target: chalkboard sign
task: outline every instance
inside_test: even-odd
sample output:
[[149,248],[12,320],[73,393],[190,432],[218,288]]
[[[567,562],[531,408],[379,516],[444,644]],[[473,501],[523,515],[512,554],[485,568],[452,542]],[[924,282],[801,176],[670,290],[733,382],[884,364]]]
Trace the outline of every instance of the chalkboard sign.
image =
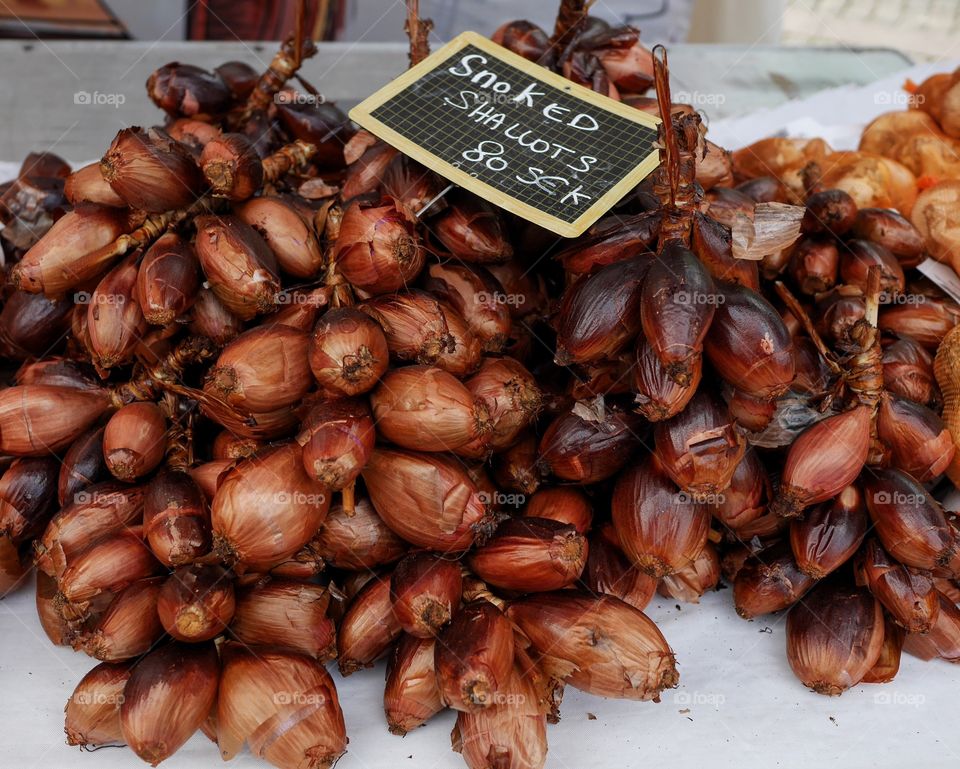
[[656,144],[658,119],[572,82],[513,53],[476,33],[465,32],[358,105],[349,114],[355,122],[451,181],[558,234],[570,237],[581,234],[659,164]]

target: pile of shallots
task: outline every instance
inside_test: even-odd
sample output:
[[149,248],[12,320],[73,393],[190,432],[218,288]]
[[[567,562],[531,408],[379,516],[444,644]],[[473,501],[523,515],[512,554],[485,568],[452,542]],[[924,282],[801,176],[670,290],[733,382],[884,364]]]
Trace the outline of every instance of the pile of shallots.
[[[229,760],[244,747],[278,767],[331,767],[347,748],[346,729],[328,663],[347,676],[388,658],[383,706],[389,731],[402,736],[447,707],[458,711],[453,743],[471,768],[542,768],[565,684],[604,697],[654,700],[679,681],[673,654],[657,627],[641,612],[655,592],[692,603],[727,576],[741,617],[787,610],[787,656],[799,680],[821,694],[894,678],[904,649],[918,656],[960,661],[960,530],[931,493],[945,473],[960,481],[952,430],[960,384],[959,307],[914,270],[929,247],[909,218],[918,180],[898,162],[868,153],[834,153],[822,141],[766,140],[731,155],[705,140],[698,114],[670,102],[666,59],[644,50],[634,29],[611,27],[584,14],[583,2],[564,0],[553,36],[524,21],[504,25],[494,40],[590,88],[670,118],[661,125],[661,167],[580,238],[564,241],[447,182],[352,124],[335,106],[297,96],[286,84],[313,46],[291,37],[262,77],[235,61],[210,72],[178,63],[153,73],[147,91],[168,118],[164,127],[122,129],[99,163],[74,171],[52,154],[32,155],[0,198],[3,247],[11,267],[0,313],[0,338],[9,384],[0,394],[0,591],[17,589],[35,563],[38,616],[51,640],[101,660],[79,684],[66,705],[67,740],[81,746],[127,743],[143,760],[157,765],[201,729]],[[410,4],[411,60],[423,59],[426,28]]]
[[[549,319],[564,276],[553,262],[531,270],[546,234],[460,190],[438,198],[444,181],[353,126],[335,106],[294,97],[285,84],[312,46],[290,40],[263,77],[234,62],[210,72],[179,63],[162,67],[148,81],[149,96],[169,115],[165,127],[123,129],[98,163],[75,171],[51,154],[31,156],[3,193],[3,245],[12,265],[0,320],[0,337],[12,385],[0,392],[0,568],[5,593],[25,583],[30,563],[37,565],[37,610],[49,638],[101,661],[74,690],[65,710],[68,743],[85,746],[125,743],[151,765],[168,758],[199,728],[215,741],[226,760],[245,747],[278,767],[330,767],[346,749],[347,735],[328,662],[347,675],[390,657],[384,707],[389,730],[403,735],[447,706],[459,712],[454,744],[470,765],[543,766],[547,720],[555,720],[565,683],[602,696],[653,699],[678,681],[673,654],[655,625],[636,606],[583,584],[596,490],[562,481],[574,399],[558,377],[546,399],[533,369],[552,365]],[[591,21],[568,30],[562,13],[555,42],[527,23],[508,24],[498,35],[522,51],[554,51],[550,66],[608,93],[641,94],[650,87],[649,58],[632,31]],[[625,558],[611,538],[596,549],[596,579]],[[647,598],[656,582],[637,571],[635,579]]]

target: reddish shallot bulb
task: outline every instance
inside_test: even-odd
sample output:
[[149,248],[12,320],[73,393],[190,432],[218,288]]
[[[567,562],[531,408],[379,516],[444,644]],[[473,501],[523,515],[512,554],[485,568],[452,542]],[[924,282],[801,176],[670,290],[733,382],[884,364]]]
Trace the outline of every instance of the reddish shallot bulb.
[[672,380],[681,385],[687,385],[692,379],[696,359],[702,352],[704,339],[712,321],[719,297],[712,279],[706,269],[693,253],[679,245],[671,244],[651,266],[644,281],[640,305],[643,333]]
[[704,504],[697,501],[697,497],[680,491],[651,457],[624,472],[618,479],[613,493],[612,506],[613,524],[623,550],[638,569],[658,579],[676,572],[690,565],[703,549],[709,531],[710,515]]
[[320,484],[333,490],[340,490],[351,484],[359,475],[374,448],[375,436],[374,423],[369,410],[360,400],[343,399],[318,403],[304,417],[301,432],[297,440],[303,447],[303,461],[306,472]]
[[860,682],[876,664],[883,646],[884,624],[882,607],[874,597],[864,590],[830,584],[822,584],[792,610],[787,619],[787,658],[794,673],[804,685],[820,694],[836,696]]
[[662,468],[677,485],[694,496],[718,494],[728,487],[745,450],[746,443],[741,431],[722,404],[702,390],[695,396],[684,410],[669,420],[657,423],[654,429],[656,457]]
[[386,338],[380,325],[367,315],[353,308],[341,308],[328,311],[317,323],[310,341],[309,356],[310,367],[322,391],[333,395],[352,396],[371,390],[386,370],[389,362],[389,352]]
[[785,517],[797,517],[809,505],[828,500],[847,486],[858,476],[866,461],[870,443],[870,409],[865,406],[858,406],[846,412],[823,419],[807,429],[790,446],[781,479],[780,489],[771,506],[776,514]]
[[416,235],[414,223],[397,203],[388,200],[384,205],[369,206],[355,200],[345,209],[333,255],[339,270],[350,283],[369,294],[382,294],[398,290],[410,284],[424,267],[425,253]]

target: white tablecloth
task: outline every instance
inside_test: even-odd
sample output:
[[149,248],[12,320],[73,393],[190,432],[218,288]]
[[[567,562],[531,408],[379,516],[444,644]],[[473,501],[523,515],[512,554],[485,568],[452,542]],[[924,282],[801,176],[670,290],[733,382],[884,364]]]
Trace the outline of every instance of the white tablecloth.
[[[729,589],[707,595],[700,605],[679,605],[657,597],[648,609],[678,656],[680,688],[665,692],[661,703],[602,700],[567,688],[560,724],[548,728],[550,769],[751,768],[845,767],[850,768],[915,766],[934,769],[960,764],[960,731],[957,727],[960,668],[940,661],[926,663],[905,655],[900,675],[889,685],[861,685],[834,699],[808,692],[792,675],[785,658],[784,618],[778,615],[747,622],[734,615]],[[117,769],[144,766],[129,750],[110,748],[87,754],[65,745],[63,738],[63,706],[73,687],[94,664],[87,656],[51,646],[36,620],[31,589],[0,601],[0,723],[4,724],[0,766],[15,769]],[[454,719],[448,712],[403,739],[387,733],[382,711],[383,664],[343,679],[334,671],[351,743],[337,769],[453,769],[463,766],[462,759],[450,751],[449,735]],[[221,764],[216,747],[199,733],[162,766],[172,769],[193,769]],[[245,753],[230,764],[245,769],[267,765]]]

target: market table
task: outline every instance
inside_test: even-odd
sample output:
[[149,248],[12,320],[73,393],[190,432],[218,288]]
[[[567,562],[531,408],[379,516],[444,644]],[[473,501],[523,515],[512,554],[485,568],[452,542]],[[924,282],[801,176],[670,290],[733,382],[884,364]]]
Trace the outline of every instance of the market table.
[[[559,769],[675,767],[800,767],[830,765],[850,767],[923,765],[927,767],[956,766],[960,758],[960,734],[956,727],[960,669],[940,662],[924,663],[906,655],[898,679],[883,687],[860,685],[836,699],[809,694],[789,671],[784,652],[784,614],[747,622],[736,618],[728,589],[706,595],[700,605],[682,605],[656,597],[648,609],[677,654],[681,678],[679,688],[665,693],[660,704],[602,700],[568,689],[563,706],[563,727],[550,729],[549,767]],[[74,161],[99,157],[113,131],[125,125],[156,122],[159,115],[142,90],[149,71],[173,58],[209,66],[235,57],[260,66],[273,50],[272,44],[109,44],[0,42],[0,68],[7,84],[0,94],[0,161],[17,161],[30,150],[50,149]],[[64,745],[62,708],[68,694],[94,663],[84,655],[50,645],[37,622],[31,584],[0,603],[0,721],[5,725],[0,766],[21,769],[116,768],[144,766],[129,751],[104,749],[90,755]],[[685,92],[715,119],[769,107],[840,84],[866,84],[901,70],[907,62],[896,52],[678,46],[670,53],[675,92]],[[351,742],[340,769],[444,769],[464,766],[450,750],[448,736],[455,718],[447,712],[402,740],[387,733],[380,711],[383,664],[343,680],[335,674]],[[347,106],[378,87],[405,66],[405,46],[325,45],[303,72],[326,96]],[[178,769],[220,765],[215,746],[198,734],[163,766]],[[123,94],[122,106],[74,103],[77,93]],[[245,753],[230,764],[244,769],[266,765]]]

